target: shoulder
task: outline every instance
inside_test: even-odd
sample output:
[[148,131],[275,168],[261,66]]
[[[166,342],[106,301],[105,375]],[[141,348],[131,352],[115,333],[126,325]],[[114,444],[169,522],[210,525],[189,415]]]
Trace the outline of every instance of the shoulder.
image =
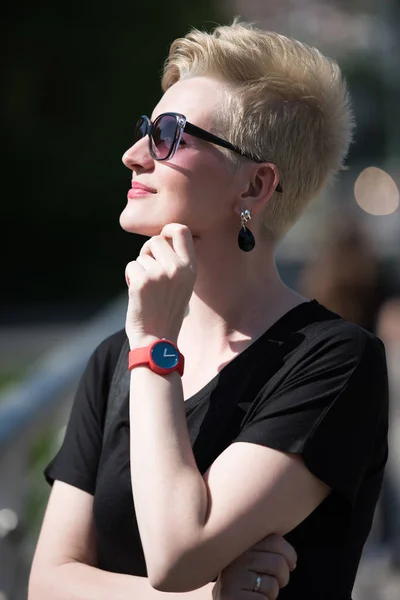
[[303,389],[304,401],[314,395],[324,396],[327,405],[346,390],[351,389],[353,393],[380,396],[386,396],[387,382],[387,371],[385,349],[381,340],[373,334],[330,311],[314,300],[298,310],[291,322],[280,329],[274,341],[279,343],[280,349],[279,369],[268,385],[268,391],[284,390],[293,401],[297,402]]
[[309,305],[309,319],[299,332],[303,336],[300,355],[304,358],[317,355],[325,356],[326,360],[338,360],[342,363],[346,361],[356,367],[372,359],[380,363],[385,363],[385,350],[384,345],[380,339],[372,333],[355,324],[350,322],[329,310],[315,301]]

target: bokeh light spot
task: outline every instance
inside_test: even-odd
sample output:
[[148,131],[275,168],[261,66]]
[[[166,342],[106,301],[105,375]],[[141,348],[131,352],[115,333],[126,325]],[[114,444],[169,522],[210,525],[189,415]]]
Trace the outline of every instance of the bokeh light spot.
[[375,167],[368,167],[361,172],[355,183],[354,192],[356,201],[363,210],[372,215],[388,215],[393,213],[399,206],[399,191],[395,182],[391,176],[382,169]]

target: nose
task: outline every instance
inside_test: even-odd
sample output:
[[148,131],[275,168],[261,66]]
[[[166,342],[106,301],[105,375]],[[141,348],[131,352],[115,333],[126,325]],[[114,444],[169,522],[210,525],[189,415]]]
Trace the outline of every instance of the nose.
[[125,166],[131,170],[137,172],[145,170],[150,170],[154,168],[154,160],[149,153],[148,140],[148,136],[145,136],[130,147],[122,156],[122,161]]

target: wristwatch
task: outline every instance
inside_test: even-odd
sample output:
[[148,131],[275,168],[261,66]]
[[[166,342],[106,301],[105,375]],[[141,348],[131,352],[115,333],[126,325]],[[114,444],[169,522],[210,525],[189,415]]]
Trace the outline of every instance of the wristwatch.
[[184,357],[173,343],[165,338],[152,342],[149,346],[133,349],[129,352],[128,361],[128,369],[131,370],[135,367],[140,366],[147,366],[156,373],[162,375],[166,375],[177,370],[182,377],[184,370]]

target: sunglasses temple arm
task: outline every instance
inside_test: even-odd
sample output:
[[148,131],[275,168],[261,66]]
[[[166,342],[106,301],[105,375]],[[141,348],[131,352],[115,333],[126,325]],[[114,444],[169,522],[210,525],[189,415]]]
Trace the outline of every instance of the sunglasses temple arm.
[[186,122],[184,129],[185,132],[189,134],[204,140],[237,152],[241,151],[233,145],[227,141],[214,135],[213,134],[202,129],[190,123]]
[[[259,161],[249,154],[242,151],[241,149],[227,141],[204,130],[190,123],[186,122],[184,129],[187,133],[194,136],[204,140],[215,144],[235,152],[239,154],[257,162],[265,162],[263,161]],[[279,182],[275,190],[276,192],[280,193],[284,192]],[[182,129],[180,135],[182,135]]]

